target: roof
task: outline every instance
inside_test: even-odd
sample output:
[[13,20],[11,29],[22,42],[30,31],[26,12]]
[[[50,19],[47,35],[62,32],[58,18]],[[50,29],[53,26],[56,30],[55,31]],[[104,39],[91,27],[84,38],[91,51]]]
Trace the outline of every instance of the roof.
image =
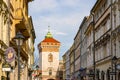
[[98,5],[102,0],[97,0],[92,8],[90,12],[91,12],[91,13],[95,11],[95,10]]
[[46,38],[41,42],[51,42],[56,43],[60,43],[60,42],[53,38]]

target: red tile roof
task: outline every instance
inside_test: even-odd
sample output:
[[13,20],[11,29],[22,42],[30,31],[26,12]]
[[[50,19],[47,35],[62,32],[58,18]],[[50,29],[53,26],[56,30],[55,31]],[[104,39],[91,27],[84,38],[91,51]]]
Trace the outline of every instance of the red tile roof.
[[46,38],[41,42],[50,42],[57,43],[61,43],[53,38]]

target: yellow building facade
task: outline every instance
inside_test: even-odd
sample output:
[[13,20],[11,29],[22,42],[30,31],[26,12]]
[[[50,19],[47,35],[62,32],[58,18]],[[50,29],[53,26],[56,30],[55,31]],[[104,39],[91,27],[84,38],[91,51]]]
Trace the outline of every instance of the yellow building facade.
[[[23,35],[25,37],[24,42],[21,48],[21,54],[20,52],[21,58],[20,56],[21,60],[20,59],[21,63],[22,64],[25,66],[19,71],[21,72],[20,75],[21,80],[28,80],[28,79],[30,80],[31,78],[32,64],[33,66],[34,60],[34,53],[33,55],[34,49],[34,45],[35,33],[32,21],[32,18],[29,16],[28,11],[28,3],[33,0],[12,0],[9,2],[10,10],[10,21],[11,27],[10,31],[11,29],[10,34],[10,46],[15,46],[16,53],[17,51],[16,44],[13,39],[18,31],[20,31]],[[18,75],[16,74],[18,70],[17,60],[15,60],[15,62],[11,65],[15,66],[12,68],[14,69],[13,73],[9,74],[12,76],[9,76],[13,79],[11,80],[17,80]]]
[[[18,62],[17,57],[18,49],[16,44],[14,38],[19,30],[22,33],[25,38],[22,47],[21,45],[20,58],[20,66],[21,64],[20,73],[20,80],[31,80],[32,67],[34,62],[34,42],[35,38],[36,38],[34,29],[32,21],[32,17],[28,15],[28,3],[32,1],[33,0],[0,0],[0,32],[0,80],[9,80],[7,79],[13,80],[17,80],[18,76]],[[10,63],[11,67],[11,71],[9,72],[2,71],[2,66],[4,62],[5,64],[5,55],[4,57],[5,50],[9,47],[13,47],[15,51],[16,55],[15,59],[14,61]]]
[[8,6],[7,2],[5,1],[7,0],[0,0],[0,7],[1,5],[0,10],[0,78],[1,80],[5,79],[6,75],[7,74],[3,71],[2,70],[2,64],[5,62],[4,57],[4,53],[5,49],[9,46],[9,38],[10,40],[9,35],[9,28],[8,21],[9,15],[8,17],[9,14],[7,5]]

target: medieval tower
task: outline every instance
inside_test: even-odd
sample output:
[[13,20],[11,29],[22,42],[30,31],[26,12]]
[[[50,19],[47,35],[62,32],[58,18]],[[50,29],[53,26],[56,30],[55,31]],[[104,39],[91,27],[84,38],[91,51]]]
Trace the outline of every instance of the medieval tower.
[[38,46],[39,52],[39,59],[40,57],[39,61],[40,59],[39,63],[41,64],[39,64],[41,72],[41,79],[44,80],[57,80],[58,74],[59,60],[59,54],[60,42],[53,38],[53,37],[51,33],[49,29],[46,35],[44,40],[40,42]]

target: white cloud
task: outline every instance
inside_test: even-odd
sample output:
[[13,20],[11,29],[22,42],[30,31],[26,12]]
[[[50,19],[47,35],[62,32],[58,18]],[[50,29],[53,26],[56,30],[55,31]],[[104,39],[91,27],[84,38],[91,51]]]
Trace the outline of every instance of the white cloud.
[[68,6],[70,7],[81,6],[77,4],[80,4],[80,0],[66,0],[62,1],[64,0],[60,0],[61,2],[62,7],[63,6]]
[[51,31],[53,35],[57,35],[58,37],[58,35],[63,36],[67,36],[68,34],[64,32],[53,29],[51,30],[49,31]]
[[46,0],[48,1],[44,0],[37,0],[33,1],[30,5],[30,9],[31,7],[34,12],[38,12],[46,10],[48,11],[53,10],[57,7],[57,3],[56,0]]
[[61,32],[60,32],[55,33],[58,35],[65,35],[66,37],[67,33]]
[[[74,13],[74,15],[68,14],[70,15],[56,15],[44,16],[40,16],[34,21],[37,26],[40,26],[41,24],[41,27],[53,26],[58,27],[63,27],[67,26],[65,27],[69,26],[73,27],[74,25],[79,24],[80,24],[80,22],[82,18],[83,15],[78,13]],[[78,26],[77,25],[77,27],[78,27]]]

